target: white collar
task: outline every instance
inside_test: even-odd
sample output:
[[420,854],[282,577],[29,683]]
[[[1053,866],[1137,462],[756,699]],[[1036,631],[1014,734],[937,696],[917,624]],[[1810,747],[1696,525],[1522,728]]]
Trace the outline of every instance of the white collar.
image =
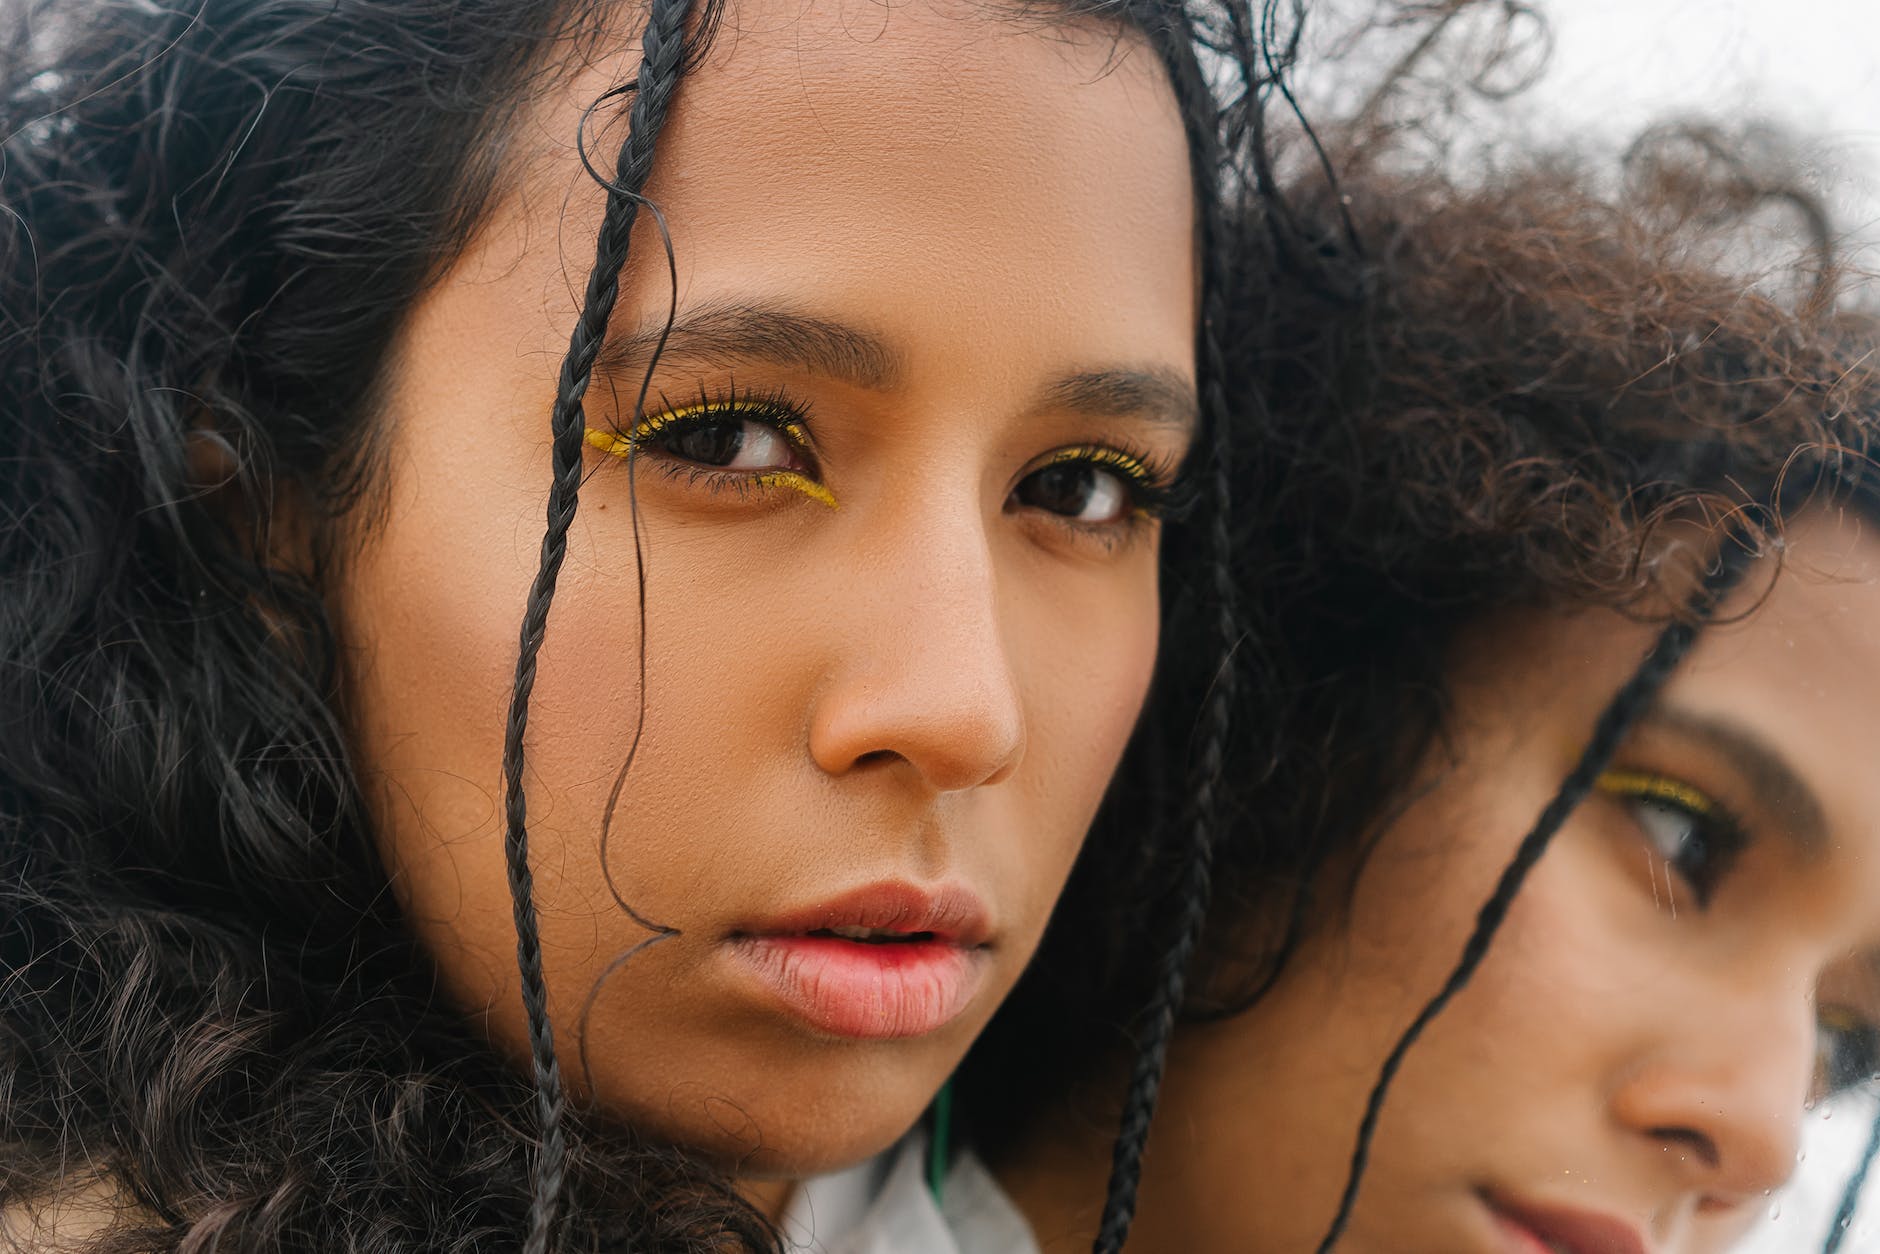
[[944,1203],[936,1202],[926,1180],[927,1136],[919,1129],[890,1150],[856,1167],[807,1181],[795,1192],[780,1225],[789,1254],[1041,1254],[1025,1220],[982,1163],[970,1153],[961,1152],[950,1166],[943,1186]]

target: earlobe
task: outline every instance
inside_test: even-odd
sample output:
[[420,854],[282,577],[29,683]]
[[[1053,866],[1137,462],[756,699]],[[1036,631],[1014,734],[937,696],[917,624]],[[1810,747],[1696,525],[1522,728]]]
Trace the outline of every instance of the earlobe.
[[226,435],[205,416],[198,416],[185,438],[185,461],[189,502],[196,504],[240,546],[255,552],[270,529],[259,524],[251,505],[252,491],[243,481],[241,455]]
[[240,462],[239,456],[226,437],[203,418],[194,424],[187,437],[186,456],[188,475],[192,487],[206,497],[213,497],[235,486]]
[[197,421],[188,434],[185,455],[190,498],[224,528],[232,543],[260,565],[304,578],[310,577],[316,565],[310,515],[299,493],[244,473],[246,458],[221,430],[204,418]]

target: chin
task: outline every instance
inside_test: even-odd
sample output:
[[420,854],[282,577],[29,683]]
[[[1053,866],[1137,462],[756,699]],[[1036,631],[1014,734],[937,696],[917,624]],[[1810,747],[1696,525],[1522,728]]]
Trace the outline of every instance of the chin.
[[798,1112],[793,1127],[773,1122],[770,1131],[760,1139],[737,1131],[740,1115],[727,1106],[723,1111],[729,1127],[686,1126],[655,1130],[666,1139],[693,1148],[718,1169],[734,1177],[764,1179],[803,1179],[849,1168],[890,1148],[906,1134],[925,1109],[925,1103],[908,1110],[902,1120],[883,1120],[879,1111],[868,1111],[860,1123],[843,1120],[857,1111]]
[[657,1102],[608,1102],[637,1131],[702,1155],[717,1168],[737,1177],[799,1179],[848,1168],[893,1146],[924,1113],[951,1067],[866,1065],[863,1054],[872,1050],[830,1045],[833,1066],[811,1068],[753,1065],[735,1081],[714,1085],[699,1081],[683,1083]]

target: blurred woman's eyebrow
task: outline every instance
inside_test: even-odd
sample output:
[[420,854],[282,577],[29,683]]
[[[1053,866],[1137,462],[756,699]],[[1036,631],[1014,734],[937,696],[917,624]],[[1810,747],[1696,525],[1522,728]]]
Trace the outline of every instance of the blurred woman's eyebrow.
[[1719,757],[1745,781],[1762,806],[1781,821],[1776,825],[1805,859],[1817,856],[1829,845],[1825,809],[1817,795],[1782,752],[1747,725],[1724,716],[1660,702],[1639,721],[1639,730],[1658,729],[1692,742]]

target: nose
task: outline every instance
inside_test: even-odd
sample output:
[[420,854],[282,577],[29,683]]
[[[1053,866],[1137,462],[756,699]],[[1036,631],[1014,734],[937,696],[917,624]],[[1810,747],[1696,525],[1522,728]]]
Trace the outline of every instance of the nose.
[[1764,995],[1748,994],[1740,984],[1698,1003],[1685,1003],[1676,1008],[1677,1029],[1616,1088],[1611,1105],[1616,1118],[1675,1162],[1680,1186],[1697,1194],[1701,1209],[1714,1210],[1755,1202],[1787,1180],[1794,1170],[1805,1104],[1812,1081],[1815,1031],[1812,1004],[1802,991],[1783,981],[1779,997],[1772,985]]
[[831,672],[814,701],[809,732],[810,754],[822,771],[838,776],[869,769],[903,775],[934,793],[958,792],[1008,778],[1023,757],[1026,740],[1024,709],[1003,622],[998,572],[984,524],[975,518],[947,517],[904,529],[899,543],[889,542],[879,530],[832,609],[832,620],[839,624]]

